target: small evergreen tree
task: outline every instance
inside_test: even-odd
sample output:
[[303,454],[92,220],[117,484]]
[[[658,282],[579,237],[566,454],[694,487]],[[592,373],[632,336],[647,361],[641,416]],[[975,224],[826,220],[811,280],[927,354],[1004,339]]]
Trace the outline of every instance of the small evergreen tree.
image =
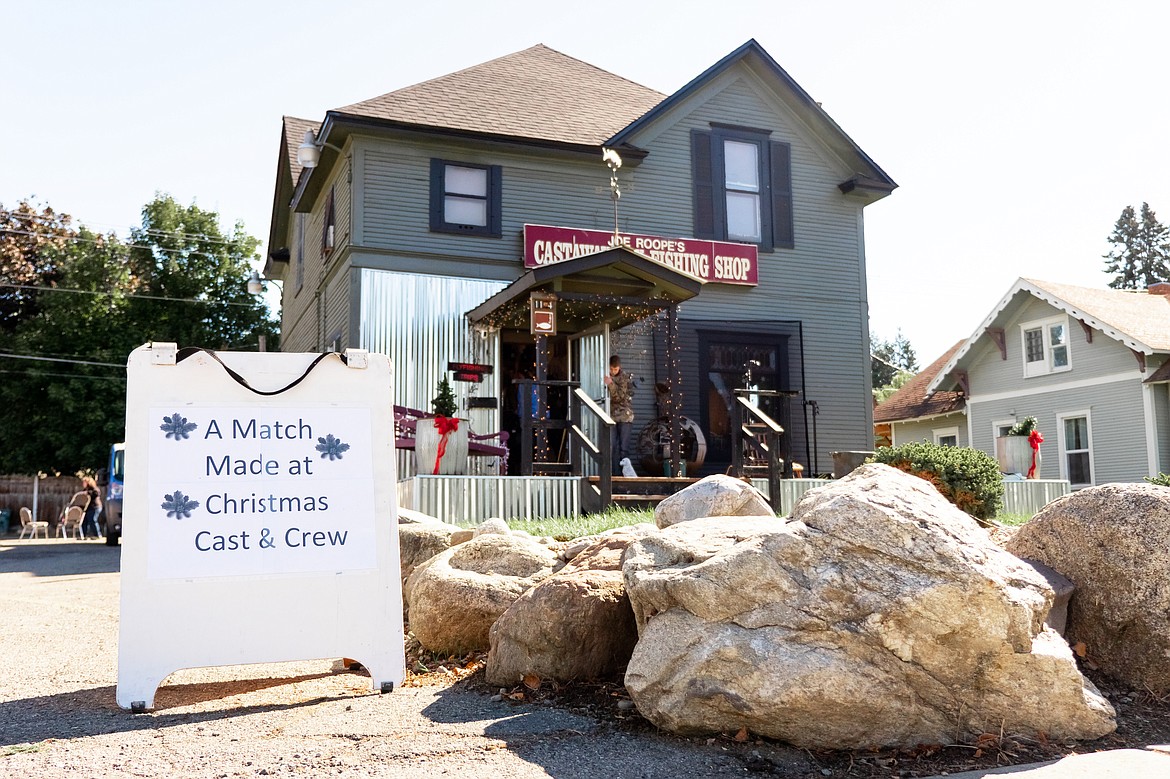
[[884,341],[871,335],[871,368],[872,388],[877,389],[889,386],[901,370],[914,374],[919,370],[915,351],[899,329],[894,341]]
[[1114,275],[1108,286],[1115,289],[1143,289],[1153,283],[1167,280],[1170,275],[1170,229],[1158,221],[1155,213],[1147,203],[1142,203],[1140,219],[1131,206],[1126,206],[1115,224],[1113,232],[1107,240],[1113,246],[1105,256],[1105,272]]
[[445,373],[441,379],[438,386],[438,396],[432,400],[433,411],[437,415],[447,417],[454,417],[457,412],[457,404],[455,396]]

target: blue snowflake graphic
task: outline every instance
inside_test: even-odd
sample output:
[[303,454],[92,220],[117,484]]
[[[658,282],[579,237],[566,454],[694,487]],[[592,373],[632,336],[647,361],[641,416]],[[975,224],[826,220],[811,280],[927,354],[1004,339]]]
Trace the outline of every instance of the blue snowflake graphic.
[[172,416],[163,418],[164,423],[160,427],[166,434],[166,438],[170,439],[172,438],[176,441],[189,438],[189,433],[198,427],[197,423],[190,422],[177,411]]
[[190,518],[191,512],[199,506],[199,501],[195,501],[191,500],[180,491],[176,490],[173,494],[165,494],[165,500],[160,506],[167,511],[167,517],[173,517],[177,519]]
[[321,453],[322,460],[327,457],[331,460],[342,459],[342,454],[346,451],[350,449],[350,445],[343,442],[332,434],[328,434],[325,438],[318,438],[318,444],[315,449]]

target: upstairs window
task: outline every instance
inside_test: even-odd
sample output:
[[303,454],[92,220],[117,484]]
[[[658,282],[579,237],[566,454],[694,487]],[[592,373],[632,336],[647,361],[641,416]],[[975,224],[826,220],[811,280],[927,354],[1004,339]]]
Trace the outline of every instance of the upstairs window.
[[713,125],[711,131],[692,131],[692,165],[694,228],[695,237],[758,244],[763,251],[794,247],[790,144],[770,140],[768,131]]
[[1025,378],[1071,370],[1067,318],[1059,318],[1021,324],[1022,346]]
[[431,159],[430,230],[437,232],[451,232],[498,237],[502,234],[501,223],[501,170],[499,166],[488,166]]
[[328,194],[323,214],[323,218],[321,240],[321,253],[323,257],[328,257],[332,252],[335,245],[335,228],[336,224],[335,201],[335,189],[331,187]]

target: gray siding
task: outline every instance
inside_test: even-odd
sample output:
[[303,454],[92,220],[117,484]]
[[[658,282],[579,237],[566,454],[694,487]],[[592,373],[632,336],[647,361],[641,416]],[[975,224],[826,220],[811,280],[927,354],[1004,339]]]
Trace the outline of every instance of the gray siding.
[[[735,67],[630,140],[650,152],[642,164],[623,167],[620,219],[624,231],[684,237],[692,235],[690,131],[718,122],[771,130],[773,140],[791,143],[796,247],[760,254],[759,285],[753,288],[711,284],[682,307],[681,317],[725,329],[746,321],[801,321],[803,328],[805,398],[819,403],[814,460],[823,472],[830,467],[832,450],[864,450],[872,447],[872,409],[869,401],[868,312],[864,262],[862,204],[843,195],[836,186],[854,172],[833,158],[745,68]],[[564,153],[449,140],[441,142],[402,137],[395,139],[354,136],[353,247],[344,255],[358,267],[509,281],[522,274],[522,227],[525,222],[606,230],[613,229],[607,170],[602,161]],[[429,160],[435,158],[502,166],[502,238],[429,232]],[[642,420],[654,416],[652,381],[640,390],[635,411]],[[804,412],[797,404],[792,412],[801,422],[793,450],[804,453]],[[693,353],[682,366],[685,381],[695,381],[699,370]],[[697,398],[684,396],[684,413],[698,420]],[[638,374],[652,375],[639,348],[634,356]],[[362,343],[374,337],[363,323]]]
[[1040,431],[1045,439],[1041,447],[1040,479],[1061,479],[1058,416],[1087,410],[1090,415],[1090,434],[1095,484],[1114,482],[1138,482],[1148,475],[1146,439],[1143,409],[1142,386],[1136,378],[1128,381],[1048,392],[988,402],[969,401],[968,412],[972,422],[972,445],[994,456],[993,422],[1028,416],[1037,416]]
[[893,445],[898,446],[906,443],[922,441],[934,442],[934,431],[946,428],[957,428],[959,446],[969,446],[970,442],[967,428],[967,417],[963,414],[950,414],[932,419],[892,423],[891,427],[893,439]]
[[969,373],[971,393],[975,396],[1017,391],[1024,389],[1031,391],[1056,386],[1070,382],[1123,373],[1137,374],[1138,363],[1128,348],[1095,330],[1090,344],[1082,327],[1075,318],[1067,316],[1071,370],[1039,376],[1024,378],[1024,365],[1021,324],[1064,315],[1061,311],[1027,294],[1023,306],[1016,303],[1014,313],[1010,306],[1003,324],[1005,335],[1006,359],[1002,359],[999,351],[985,335]]

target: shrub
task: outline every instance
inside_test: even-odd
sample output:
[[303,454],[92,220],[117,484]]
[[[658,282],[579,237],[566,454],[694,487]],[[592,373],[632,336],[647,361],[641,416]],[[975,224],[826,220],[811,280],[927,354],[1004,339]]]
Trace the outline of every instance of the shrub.
[[996,460],[983,452],[972,448],[943,446],[926,442],[917,442],[894,447],[884,447],[877,450],[873,459],[929,481],[950,501],[983,524],[997,515],[1002,506],[1004,490],[1002,477]]
[[1170,475],[1161,472],[1155,477],[1143,477],[1145,481],[1151,484],[1162,486],[1170,487]]

